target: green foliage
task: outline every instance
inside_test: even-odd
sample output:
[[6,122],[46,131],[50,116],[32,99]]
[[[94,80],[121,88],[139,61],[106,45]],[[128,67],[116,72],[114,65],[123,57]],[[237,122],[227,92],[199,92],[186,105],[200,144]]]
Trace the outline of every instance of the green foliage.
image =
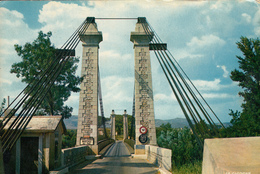
[[175,168],[173,171],[174,174],[201,174],[202,172],[202,161],[195,161],[197,162],[185,164],[178,168]]
[[[123,115],[115,115],[115,123],[116,121],[115,125],[115,129],[118,135],[123,135]],[[128,132],[130,136],[131,127],[132,117],[131,115],[127,115],[128,123]],[[133,121],[134,123],[135,125],[135,120]]]
[[193,163],[198,160],[202,160],[202,152],[195,138],[195,137],[190,129],[186,127],[184,128],[172,129],[169,125],[165,124],[167,125],[163,125],[158,129],[155,131],[160,131],[157,138],[157,142],[158,146],[165,148],[171,149],[172,153],[173,167],[177,167],[178,168],[183,165],[186,164]]
[[172,130],[171,125],[170,123],[165,124],[163,123],[160,127],[156,127],[156,137],[159,137],[163,131],[165,134],[168,130]]
[[117,133],[117,135],[122,135],[123,133],[123,115],[115,115],[115,129]]
[[0,116],[4,111],[5,106],[6,102],[6,99],[4,98],[1,104],[0,109]]
[[[135,139],[135,117],[133,118],[132,119],[132,115],[128,115],[128,133],[130,137],[130,139]],[[133,121],[133,125],[132,132],[131,134],[131,125]]]
[[232,134],[228,134],[228,136],[256,136],[260,134],[260,39],[249,39],[245,37],[241,37],[240,42],[237,42],[237,46],[243,52],[243,57],[237,56],[239,64],[239,70],[236,69],[232,71],[230,76],[233,81],[238,82],[239,87],[242,87],[243,91],[239,92],[239,95],[243,97],[245,102],[241,105],[242,109],[241,113],[237,111],[235,112],[231,110],[229,115],[233,117],[231,121],[233,127],[229,128],[228,132],[232,132]]
[[63,135],[62,140],[62,149],[66,148],[75,147],[76,143],[77,130],[67,130],[67,131],[66,135]]
[[[103,125],[102,120],[102,116],[98,116],[98,127],[104,126]],[[106,121],[110,120],[110,118],[103,117],[105,118],[105,122]]]
[[[50,38],[53,33],[49,32],[45,34],[41,31],[40,31],[36,40],[31,43],[27,43],[23,46],[17,45],[19,44],[14,45],[16,51],[18,55],[22,58],[21,62],[13,64],[10,72],[16,74],[17,78],[22,78],[22,82],[29,84],[36,81],[40,79],[40,75],[43,71],[47,69],[50,64],[55,60],[57,60],[55,47],[51,44]],[[51,89],[47,94],[39,108],[36,114],[39,115],[61,115],[65,118],[70,118],[73,108],[68,106],[64,106],[64,102],[68,100],[69,96],[71,95],[71,91],[76,92],[80,91],[79,85],[82,79],[75,75],[77,68],[77,63],[79,62],[79,58],[74,57],[70,57],[68,61],[60,73]],[[34,91],[35,94],[39,91]]]
[[123,141],[132,147],[132,149],[134,149],[135,141],[131,139],[126,139]]
[[[100,141],[106,139],[107,139],[105,136],[103,128],[102,127],[103,135],[98,134],[98,141]],[[106,128],[106,130],[108,137],[109,139],[110,137],[110,129]]]

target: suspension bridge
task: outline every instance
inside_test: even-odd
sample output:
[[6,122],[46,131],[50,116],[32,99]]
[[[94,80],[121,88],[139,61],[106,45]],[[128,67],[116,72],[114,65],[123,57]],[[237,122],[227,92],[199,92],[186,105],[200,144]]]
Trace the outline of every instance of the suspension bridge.
[[[34,173],[46,173],[52,170],[59,169],[74,165],[72,162],[84,161],[85,156],[97,156],[105,149],[109,149],[105,155],[106,160],[92,164],[93,173],[100,171],[97,173],[107,172],[114,173],[115,167],[118,164],[123,167],[118,171],[124,171],[124,173],[138,171],[142,167],[138,164],[143,163],[143,172],[155,172],[157,169],[148,164],[144,165],[145,161],[140,160],[136,158],[129,159],[131,148],[135,157],[141,157],[157,148],[157,151],[164,152],[164,149],[158,150],[156,139],[156,134],[151,70],[150,53],[154,52],[157,59],[188,123],[202,151],[203,149],[203,139],[215,137],[219,137],[219,130],[214,119],[218,121],[223,128],[224,126],[173,56],[167,48],[167,44],[162,41],[145,17],[131,18],[100,18],[88,17],[83,22],[56,53],[56,58],[51,61],[47,69],[35,75],[35,80],[26,86],[8,107],[1,117],[0,133],[1,147],[1,154],[0,158],[7,174],[11,165],[16,166],[11,170],[17,173],[25,173],[20,156],[23,152],[21,149],[30,145],[24,145],[26,140],[30,135],[35,138],[27,139],[36,145],[36,152],[35,159],[32,160],[34,164],[27,165],[37,166]],[[111,119],[111,136],[106,132],[99,67],[99,43],[103,41],[102,32],[98,30],[96,21],[102,20],[137,20],[135,30],[131,32],[130,39],[134,46],[135,76],[132,117],[132,122],[130,132],[127,131],[127,115],[125,111],[124,116],[124,139],[131,138],[129,145],[121,142],[116,142],[110,149],[107,148],[115,141],[115,114],[112,110]],[[75,55],[75,49],[81,41],[83,49],[81,74],[83,78],[80,89],[78,120],[76,147],[68,150],[61,150],[60,139],[62,133],[66,131],[61,117],[35,117],[35,113],[48,92],[51,88],[62,69],[70,59],[70,57]],[[98,109],[100,110],[106,140],[98,141]],[[106,170],[99,166],[105,166],[108,164],[112,167]],[[156,158],[151,156],[151,160],[159,161]],[[109,158],[117,162],[106,161]],[[95,171],[93,166],[100,168]],[[30,129],[36,131],[30,134]],[[90,169],[86,169],[85,172],[90,172]],[[165,157],[161,155],[160,160]],[[126,162],[119,162],[121,160]]]

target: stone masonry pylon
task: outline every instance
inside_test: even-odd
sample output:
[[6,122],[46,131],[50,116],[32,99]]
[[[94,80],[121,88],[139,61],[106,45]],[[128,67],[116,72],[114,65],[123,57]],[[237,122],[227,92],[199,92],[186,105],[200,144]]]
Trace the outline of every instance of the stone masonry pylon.
[[85,33],[79,35],[80,39],[81,39],[83,48],[82,63],[81,75],[84,76],[83,82],[82,82],[80,87],[81,89],[80,93],[78,119],[77,136],[77,140],[76,145],[88,145],[92,149],[93,153],[98,154],[98,144],[97,146],[98,138],[97,124],[98,122],[98,71],[99,53],[98,55],[99,49],[99,44],[102,40],[102,32],[98,31],[97,25],[94,17],[88,17],[86,26],[89,25]]
[[123,125],[124,135],[123,139],[128,139],[128,117],[127,112],[128,111],[124,110],[123,119]]
[[157,145],[156,137],[156,133],[154,113],[153,92],[152,83],[151,64],[150,59],[149,44],[153,37],[153,33],[149,31],[149,36],[145,31],[144,26],[147,26],[146,18],[138,18],[138,22],[136,24],[135,31],[131,33],[130,41],[134,42],[135,72],[135,119],[136,131],[135,129],[136,135],[136,146],[141,145],[148,144],[153,145]]
[[115,115],[114,110],[112,110],[111,117],[111,139],[114,139],[115,141],[115,133],[116,135],[115,126]]

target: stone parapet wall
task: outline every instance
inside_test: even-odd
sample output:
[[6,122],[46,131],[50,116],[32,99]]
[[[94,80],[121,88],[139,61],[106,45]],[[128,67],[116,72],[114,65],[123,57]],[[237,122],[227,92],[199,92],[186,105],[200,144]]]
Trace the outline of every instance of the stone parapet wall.
[[110,144],[115,142],[115,140],[113,139],[105,139],[107,140],[99,141],[98,144],[98,150],[99,152],[105,147]]
[[169,171],[172,169],[172,160],[171,158],[172,154],[172,150],[164,148],[163,148],[156,146],[149,145],[145,145],[145,155],[147,156],[147,160],[148,160],[156,165],[161,168],[165,169]]
[[134,149],[135,141],[131,139],[125,139],[124,142],[128,144],[129,146],[130,144],[130,147]]
[[61,156],[62,163],[62,167],[68,167],[73,166],[85,160],[85,156],[87,156],[90,152],[91,149],[87,146],[80,146],[71,148],[63,149],[62,150],[62,158]]
[[[61,158],[62,164],[62,168],[69,167],[71,167],[78,164],[82,162],[87,158],[85,157],[89,155],[93,155],[95,154],[89,146],[85,145],[86,146],[79,146],[71,148],[62,149],[62,154]],[[98,146],[99,151],[101,151],[103,148],[112,143],[116,140],[110,139],[107,140],[99,141]]]

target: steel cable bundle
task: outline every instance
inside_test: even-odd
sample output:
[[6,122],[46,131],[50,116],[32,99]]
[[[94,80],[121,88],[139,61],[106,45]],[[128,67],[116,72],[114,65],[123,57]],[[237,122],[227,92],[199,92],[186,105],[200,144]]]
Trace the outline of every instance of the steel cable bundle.
[[[219,137],[219,131],[217,126],[209,114],[208,110],[212,113],[215,118],[219,121],[220,125],[224,128],[224,126],[219,119],[212,109],[197,89],[184,71],[173,56],[167,49],[167,45],[163,43],[159,37],[145,18],[140,18],[139,21],[141,23],[145,33],[151,42],[149,46],[151,51],[153,50],[157,59],[176,98],[183,112],[185,117],[197,140],[202,150],[203,148],[203,144],[202,139],[212,137]],[[204,103],[204,106],[201,101],[201,99]],[[201,98],[199,100],[198,96]]]
[[[5,116],[3,118],[2,124],[0,128],[3,153],[12,148],[23,132],[35,113],[45,97],[47,93],[51,88],[55,81],[59,75],[62,69],[66,64],[70,57],[73,51],[77,46],[80,41],[80,35],[84,34],[91,22],[87,18],[76,30],[60,49],[62,51],[57,51],[56,57],[51,61],[49,66],[43,71],[36,75],[35,80],[27,85],[25,88],[14,100],[6,109],[5,112],[12,107],[11,111]],[[16,115],[11,123],[11,118]],[[8,124],[9,122],[9,127],[5,128]],[[15,104],[13,103],[18,102]]]

